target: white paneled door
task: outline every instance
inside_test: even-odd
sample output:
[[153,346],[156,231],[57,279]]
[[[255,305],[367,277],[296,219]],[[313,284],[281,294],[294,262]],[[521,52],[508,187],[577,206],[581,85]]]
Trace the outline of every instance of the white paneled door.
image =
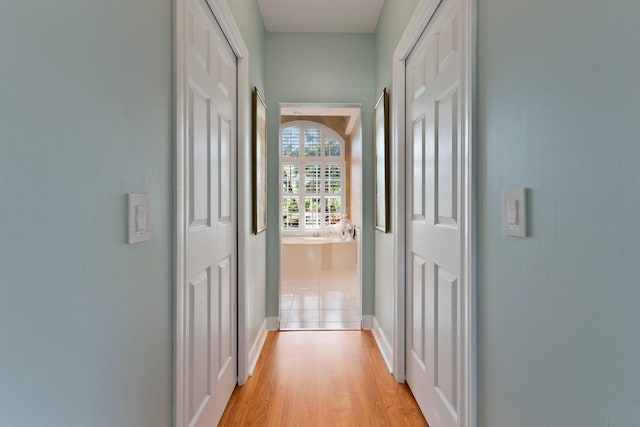
[[468,416],[465,412],[466,404],[464,392],[466,379],[465,300],[467,281],[464,270],[465,196],[465,148],[466,87],[465,76],[466,22],[467,0],[443,0],[407,61],[406,67],[407,131],[407,285],[406,325],[407,329],[406,380],[431,427],[464,426]]
[[179,204],[183,212],[178,235],[183,241],[184,256],[182,269],[178,269],[178,328],[178,393],[177,424],[184,426],[216,426],[237,381],[236,258],[237,225],[236,158],[236,59],[205,0],[186,0],[183,13],[177,15],[182,33],[177,38],[179,51],[183,56],[183,70],[178,70],[178,84],[182,85],[181,100],[184,133],[178,155],[182,159],[178,167]]

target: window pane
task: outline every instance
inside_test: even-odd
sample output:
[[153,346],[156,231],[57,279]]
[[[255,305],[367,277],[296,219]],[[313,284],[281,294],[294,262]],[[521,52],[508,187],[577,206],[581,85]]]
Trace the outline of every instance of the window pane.
[[321,197],[305,197],[305,226],[309,228],[319,228],[321,225]]
[[325,219],[326,223],[331,224],[335,224],[339,222],[341,218],[341,198],[338,196],[327,196],[325,199]]
[[319,194],[321,191],[322,176],[321,173],[321,165],[305,165],[305,192],[310,193]]
[[298,193],[299,189],[299,169],[298,165],[293,165],[289,164],[287,165],[283,165],[283,172],[282,179],[283,189],[283,193],[291,194],[294,193]]
[[282,155],[290,157],[299,157],[300,130],[297,128],[288,128],[283,130],[282,137]]
[[305,129],[304,150],[304,155],[307,157],[319,157],[321,154],[321,129]]
[[325,165],[325,193],[336,194],[341,193],[341,174],[342,170],[341,166],[337,165]]
[[339,157],[342,156],[342,149],[341,145],[338,141],[332,140],[327,140],[325,143],[325,156],[335,157],[335,156]]
[[298,197],[283,197],[282,201],[283,221],[283,228],[298,228],[299,224],[299,212]]

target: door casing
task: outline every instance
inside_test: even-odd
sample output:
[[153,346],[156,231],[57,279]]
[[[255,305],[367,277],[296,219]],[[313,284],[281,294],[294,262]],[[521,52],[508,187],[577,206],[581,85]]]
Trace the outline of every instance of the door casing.
[[[238,229],[237,244],[237,313],[238,317],[237,332],[238,357],[237,376],[239,385],[246,383],[249,375],[249,343],[247,302],[249,297],[245,283],[247,264],[247,250],[251,236],[250,227],[250,182],[248,176],[250,176],[251,98],[249,79],[249,51],[235,22],[228,6],[224,0],[206,0],[212,12],[237,59],[237,187],[238,191],[237,222]],[[174,0],[173,26],[174,30],[174,77],[173,81],[174,89],[175,148],[174,203],[175,222],[174,227],[174,375],[174,425],[180,427],[184,418],[184,402],[182,402],[184,378],[182,349],[185,338],[183,319],[184,315],[181,289],[184,283],[180,283],[185,274],[185,237],[186,207],[184,203],[183,184],[183,154],[185,127],[184,118],[185,92],[183,87],[179,82],[183,81],[186,57],[182,37],[184,33],[183,18],[186,8],[186,0]]]
[[[393,56],[393,87],[391,115],[392,164],[391,191],[392,196],[393,264],[394,326],[392,371],[397,381],[404,382],[406,371],[406,330],[405,326],[406,276],[406,220],[405,216],[406,194],[405,160],[407,147],[405,126],[406,120],[406,61],[437,10],[441,0],[420,0],[404,33],[398,44]],[[475,112],[476,40],[477,0],[470,0],[468,18],[463,24],[467,26],[468,48],[463,72],[468,83],[465,99],[466,105],[465,111],[464,144],[462,148],[466,154],[463,166],[464,170],[465,201],[464,205],[465,231],[462,244],[464,255],[464,279],[468,284],[464,298],[467,302],[464,315],[466,332],[465,341],[465,358],[467,362],[463,372],[466,378],[464,394],[466,402],[467,427],[475,427],[477,418],[476,397],[476,338],[477,334],[476,315],[475,225],[475,150],[474,146]]]

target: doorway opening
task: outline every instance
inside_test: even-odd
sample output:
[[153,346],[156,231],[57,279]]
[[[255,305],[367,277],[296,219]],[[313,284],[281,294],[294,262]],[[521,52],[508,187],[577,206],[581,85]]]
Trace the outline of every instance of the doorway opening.
[[361,250],[362,202],[362,151],[361,106],[352,104],[281,104],[279,142],[280,163],[279,218],[281,266],[280,293],[280,329],[360,329],[362,319]]

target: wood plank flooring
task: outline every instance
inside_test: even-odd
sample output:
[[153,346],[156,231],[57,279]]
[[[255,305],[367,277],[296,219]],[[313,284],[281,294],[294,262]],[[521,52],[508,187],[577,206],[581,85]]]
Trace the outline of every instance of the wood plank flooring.
[[269,333],[254,373],[243,387],[236,387],[219,424],[223,426],[428,426],[406,384],[398,384],[388,371],[371,333],[367,331],[284,331]]

